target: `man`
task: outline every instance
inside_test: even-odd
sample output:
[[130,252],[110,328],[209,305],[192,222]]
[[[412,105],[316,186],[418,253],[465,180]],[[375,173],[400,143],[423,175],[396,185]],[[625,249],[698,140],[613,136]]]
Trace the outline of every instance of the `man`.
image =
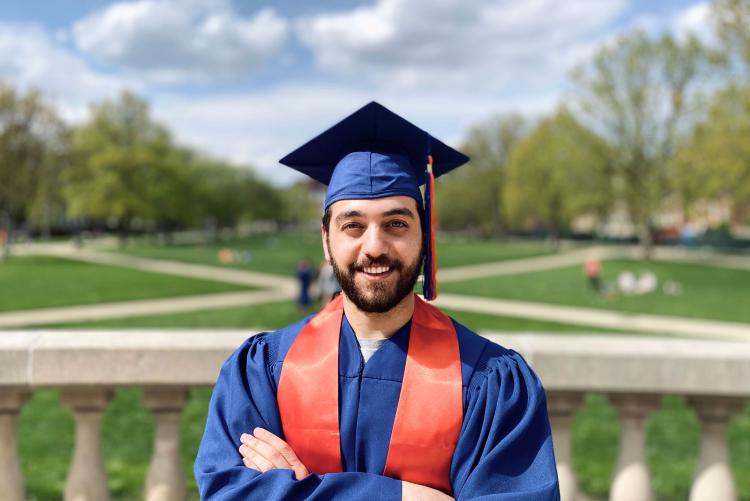
[[[481,338],[412,293],[423,263],[425,299],[435,298],[433,181],[438,176],[466,162],[468,158],[378,104],[372,102],[280,161],[328,185],[321,231],[326,260],[332,265],[343,292],[317,315],[275,332],[258,334],[246,342],[224,363],[213,393],[206,428],[194,468],[202,499],[276,499],[417,500],[476,499],[543,501],[560,499],[544,393],[540,382],[518,354]],[[425,202],[419,186],[425,182]]]

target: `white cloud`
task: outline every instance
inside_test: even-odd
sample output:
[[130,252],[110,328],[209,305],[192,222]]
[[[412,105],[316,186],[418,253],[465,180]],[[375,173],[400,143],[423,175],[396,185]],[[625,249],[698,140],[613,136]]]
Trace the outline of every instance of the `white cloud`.
[[154,111],[157,118],[173,130],[178,141],[195,146],[219,158],[227,158],[239,164],[253,165],[262,176],[278,184],[286,184],[302,176],[277,163],[280,158],[369,101],[375,99],[451,145],[459,146],[468,127],[498,112],[507,111],[518,111],[530,114],[539,114],[550,110],[556,102],[557,93],[553,91],[540,95],[527,95],[504,99],[499,99],[473,93],[471,89],[449,95],[440,92],[422,91],[370,91],[360,88],[337,85],[311,85],[296,84],[280,86],[261,92],[220,97],[213,96],[191,97],[178,95],[162,96],[154,100]]
[[551,80],[559,81],[583,53],[588,53],[581,47],[593,44],[625,9],[625,0],[582,0],[574,2],[562,2],[555,0],[529,0],[522,2],[507,0],[379,0],[373,5],[337,13],[326,13],[298,20],[296,28],[300,40],[313,51],[317,64],[322,68],[350,75],[368,75],[371,81],[385,87],[412,88],[427,85],[434,87],[456,87],[468,85],[493,89],[497,91],[547,86]]
[[56,41],[43,29],[37,26],[0,24],[0,81],[5,81],[18,88],[26,90],[32,88],[38,89],[55,104],[66,119],[78,122],[85,117],[90,103],[116,95],[126,87],[137,91],[141,88],[136,82],[104,75],[91,70],[79,56]]
[[710,5],[707,1],[690,6],[679,12],[673,17],[671,24],[671,31],[679,38],[684,38],[692,34],[705,43],[712,44],[716,43],[716,36],[710,18]]
[[698,3],[694,3],[667,13],[642,13],[632,17],[622,31],[611,35],[610,40],[625,32],[633,30],[640,30],[652,36],[659,36],[666,33],[670,34],[681,41],[692,35],[696,36],[702,42],[711,44],[715,43],[716,39],[710,17],[710,2],[705,1]]
[[184,80],[211,80],[245,76],[281,49],[288,36],[288,23],[271,8],[264,8],[248,19],[239,17],[232,9],[228,0],[213,0],[209,1],[185,0],[174,2],[163,0],[138,0],[115,3],[76,22],[72,31],[79,50],[90,54],[99,61],[132,71],[139,75],[159,80],[175,81]]

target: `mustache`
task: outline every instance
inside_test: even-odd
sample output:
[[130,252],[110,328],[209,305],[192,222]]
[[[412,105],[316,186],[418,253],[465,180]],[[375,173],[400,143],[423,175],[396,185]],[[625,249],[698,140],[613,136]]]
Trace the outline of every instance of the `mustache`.
[[392,259],[385,256],[381,256],[374,258],[370,258],[368,257],[349,266],[350,271],[362,271],[365,267],[376,266],[388,267],[392,269],[399,270],[403,269],[403,264],[401,261]]

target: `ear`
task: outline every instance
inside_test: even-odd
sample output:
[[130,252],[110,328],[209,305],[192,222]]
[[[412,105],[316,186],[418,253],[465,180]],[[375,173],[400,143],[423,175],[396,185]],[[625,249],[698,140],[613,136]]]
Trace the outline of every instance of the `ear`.
[[331,264],[331,259],[329,253],[328,246],[326,243],[327,237],[327,233],[324,225],[321,224],[321,231],[322,245],[325,259],[327,263]]

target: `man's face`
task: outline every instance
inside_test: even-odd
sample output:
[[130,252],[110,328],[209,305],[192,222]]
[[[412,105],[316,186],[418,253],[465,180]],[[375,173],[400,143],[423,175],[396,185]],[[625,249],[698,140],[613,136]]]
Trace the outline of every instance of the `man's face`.
[[324,249],[326,258],[331,264],[344,293],[360,310],[371,313],[381,313],[389,311],[412,292],[420,271],[422,259],[422,232],[415,199],[404,196],[368,200],[342,200],[330,205],[331,215],[328,234],[323,227]]

